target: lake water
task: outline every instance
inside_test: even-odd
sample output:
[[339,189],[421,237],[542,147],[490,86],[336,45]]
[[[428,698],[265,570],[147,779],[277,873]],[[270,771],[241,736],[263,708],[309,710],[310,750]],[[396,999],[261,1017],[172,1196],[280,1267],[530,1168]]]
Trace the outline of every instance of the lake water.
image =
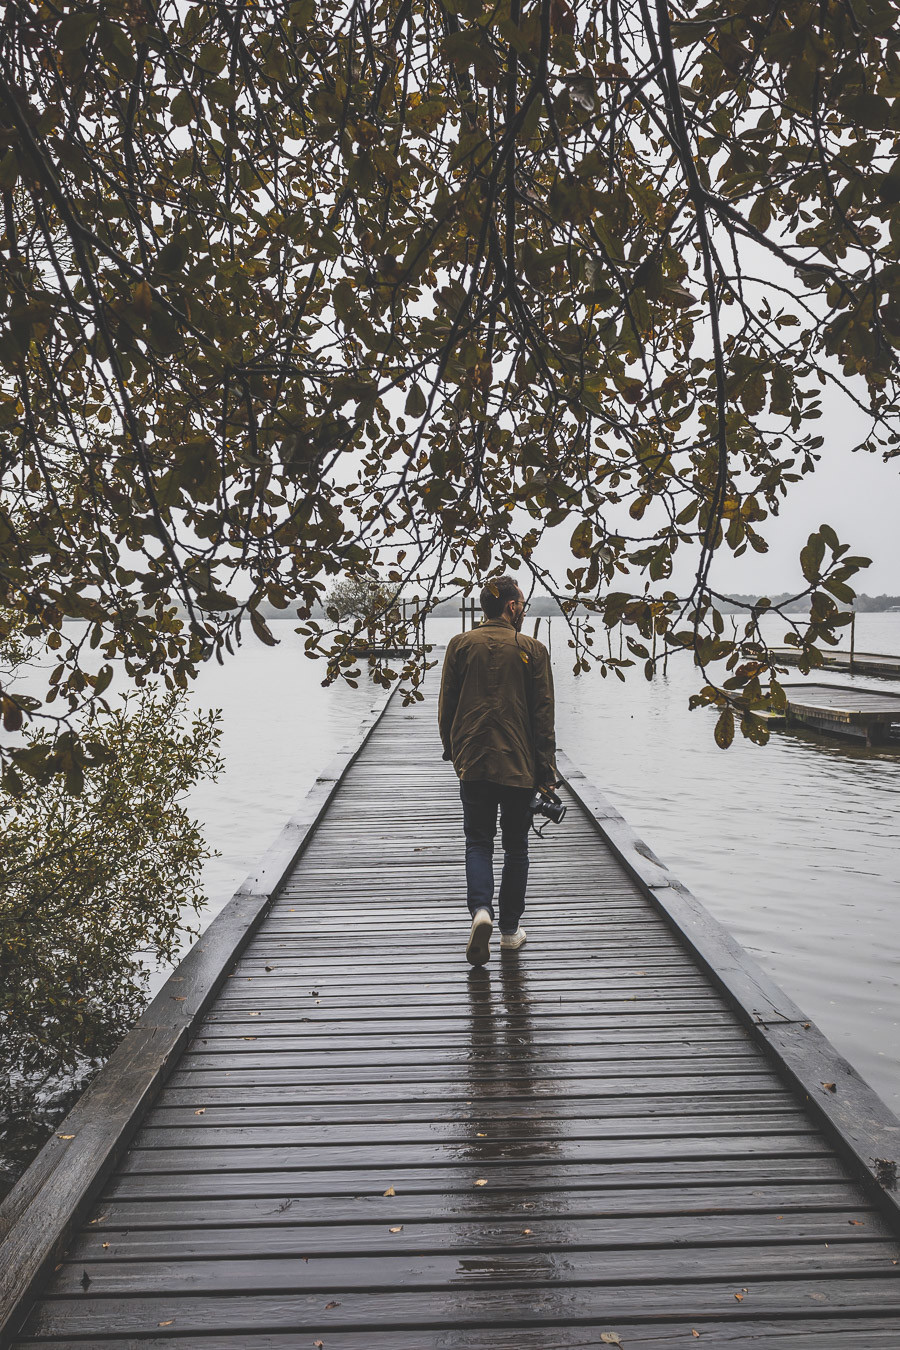
[[[896,826],[900,765],[900,747],[875,750],[806,733],[774,731],[767,748],[755,747],[738,736],[730,751],[719,751],[712,740],[713,712],[686,708],[697,677],[687,659],[670,660],[668,675],[648,684],[636,669],[625,684],[597,673],[574,678],[560,620],[555,620],[550,635],[557,692],[559,743],[620,810],[651,847],[775,977],[889,1103],[900,1110],[900,975],[897,932],[900,865]],[[211,916],[221,908],[340,745],[354,737],[360,718],[378,695],[370,686],[321,688],[324,665],[307,660],[289,622],[274,627],[282,643],[272,650],[249,640],[233,660],[205,668],[191,695],[196,706],[223,708],[226,772],[218,784],[200,785],[191,802],[211,845],[222,852],[205,869]],[[900,653],[900,614],[873,614],[857,618],[856,651]],[[830,680],[900,692],[898,683],[832,674]],[[452,620],[435,620],[428,639],[443,644],[458,627]],[[781,640],[781,624],[770,639]]]

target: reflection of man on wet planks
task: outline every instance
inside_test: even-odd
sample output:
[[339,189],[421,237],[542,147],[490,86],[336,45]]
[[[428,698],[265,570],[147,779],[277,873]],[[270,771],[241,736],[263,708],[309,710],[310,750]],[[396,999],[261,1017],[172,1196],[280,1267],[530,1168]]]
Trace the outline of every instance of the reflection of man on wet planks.
[[519,922],[524,909],[528,866],[528,834],[532,819],[531,802],[536,788],[556,785],[553,685],[548,651],[540,642],[520,632],[527,606],[521,588],[511,576],[502,576],[487,583],[480,597],[485,620],[471,631],[453,636],[448,645],[443,668],[439,710],[439,725],[445,760],[452,760],[460,781],[466,844],[467,903],[473,918],[466,954],[472,965],[483,965],[489,959],[494,917],[492,860],[499,808],[504,859],[498,902],[501,947],[519,948],[527,938]]

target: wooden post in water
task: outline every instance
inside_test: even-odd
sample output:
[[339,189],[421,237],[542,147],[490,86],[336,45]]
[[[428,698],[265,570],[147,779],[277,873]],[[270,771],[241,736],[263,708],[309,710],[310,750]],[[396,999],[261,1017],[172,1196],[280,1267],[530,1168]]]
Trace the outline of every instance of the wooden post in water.
[[541,623],[541,618],[540,616],[535,619],[533,634],[534,638],[537,640]]
[[850,628],[850,652],[849,669],[852,674],[853,670],[855,649],[855,624],[856,614],[855,609],[852,613]]

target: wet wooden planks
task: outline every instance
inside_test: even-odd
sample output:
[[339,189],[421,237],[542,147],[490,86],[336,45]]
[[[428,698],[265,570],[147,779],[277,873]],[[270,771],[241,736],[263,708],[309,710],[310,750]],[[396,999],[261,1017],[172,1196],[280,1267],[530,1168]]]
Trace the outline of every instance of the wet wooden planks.
[[687,1345],[804,1350],[827,1346],[897,1350],[900,1309],[898,1238],[718,991],[573,802],[564,825],[533,845],[525,949],[495,955],[483,972],[466,967],[460,811],[455,778],[439,757],[432,696],[424,706],[405,711],[395,702],[346,776],[299,864],[206,1015],[16,1343],[18,1347],[159,1346],[166,1350],[284,1350],[320,1343],[327,1350],[426,1350],[430,1347],[600,1347],[616,1334],[625,1347]]

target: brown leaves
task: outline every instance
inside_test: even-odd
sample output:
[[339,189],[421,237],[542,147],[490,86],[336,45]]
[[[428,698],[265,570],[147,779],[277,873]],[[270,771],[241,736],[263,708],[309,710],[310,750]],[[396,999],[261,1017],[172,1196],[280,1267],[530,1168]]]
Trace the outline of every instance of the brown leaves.
[[550,22],[552,31],[568,37],[574,37],[576,30],[576,15],[566,0],[551,0],[550,9]]
[[717,746],[721,749],[726,749],[733,743],[735,728],[735,719],[733,709],[726,707],[721,711],[715,727],[714,736]]
[[[760,527],[815,464],[821,362],[867,408],[889,453],[897,425],[897,171],[886,150],[896,80],[882,54],[898,16],[897,0],[883,0],[826,34],[779,11],[759,34],[742,10],[720,24],[706,10],[675,26],[680,89],[647,54],[667,45],[655,7],[624,7],[620,61],[579,22],[574,0],[549,0],[549,47],[539,6],[493,10],[474,0],[452,0],[438,41],[416,13],[366,1],[352,34],[324,24],[310,47],[310,6],[292,5],[274,43],[265,5],[247,8],[241,41],[255,59],[228,75],[229,41],[192,6],[142,12],[142,78],[129,101],[108,98],[137,66],[131,29],[88,8],[33,26],[29,7],[12,7],[8,41],[21,57],[23,87],[45,88],[47,70],[63,70],[34,125],[37,162],[58,160],[60,125],[66,125],[65,214],[104,247],[94,287],[71,293],[71,239],[41,232],[41,194],[16,147],[3,146],[0,166],[22,262],[0,344],[0,427],[12,448],[0,545],[20,570],[0,600],[28,611],[41,643],[59,639],[60,614],[87,619],[136,677],[189,681],[205,658],[225,655],[257,582],[250,622],[261,643],[274,643],[268,603],[300,613],[309,652],[327,661],[326,680],[353,679],[355,625],[324,620],[316,577],[367,574],[403,546],[449,557],[434,594],[501,557],[528,561],[546,529],[591,519],[551,585],[568,604],[596,602],[617,574],[635,604],[647,594],[663,621],[696,609],[698,636],[711,622],[707,553],[764,549]],[[747,269],[754,303],[728,309],[726,407],[712,354],[694,336],[709,331],[713,308],[742,294]],[[675,96],[687,125],[684,147],[658,141],[648,119]],[[716,514],[738,480],[757,500],[759,516],[731,515],[724,540]],[[57,685],[61,708],[91,696],[73,655]],[[131,580],[108,568],[107,540],[127,540]],[[401,648],[402,623],[385,612],[374,625],[377,641]],[[760,114],[745,120],[742,83],[751,58]],[[722,238],[704,277],[705,215]],[[64,92],[74,87],[95,116],[72,119]],[[182,524],[199,547],[188,568],[175,535]],[[266,107],[265,122],[234,122],[235,108]],[[762,736],[736,695],[733,707],[750,739]],[[141,165],[140,210],[124,164]],[[796,285],[810,290],[809,304],[784,306]],[[90,465],[89,482],[69,460],[74,445]],[[600,644],[578,653],[586,669],[603,653]],[[78,791],[78,768],[52,765]],[[351,477],[331,471],[341,458],[359,466]],[[416,656],[405,678],[416,684],[424,658]],[[690,209],[700,175],[704,211]],[[31,390],[27,416],[15,388]],[[509,97],[513,121],[496,110]]]
[[383,1197],[390,1197],[395,1196],[396,1192],[392,1184],[388,1189],[383,1192]]

